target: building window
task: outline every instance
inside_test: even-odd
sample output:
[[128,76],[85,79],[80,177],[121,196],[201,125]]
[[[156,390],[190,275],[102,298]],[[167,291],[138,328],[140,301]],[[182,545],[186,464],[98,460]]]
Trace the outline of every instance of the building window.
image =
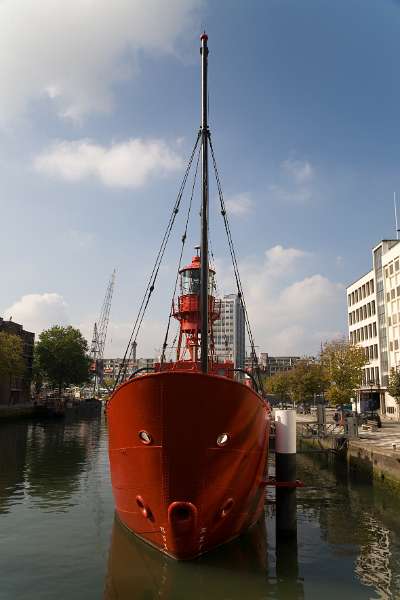
[[391,318],[392,317],[388,316],[388,326],[391,326]]
[[374,322],[373,325],[373,336],[376,337],[377,335],[377,329],[376,322]]
[[374,293],[374,280],[372,280],[374,279],[370,280],[370,288],[371,294]]
[[387,407],[386,410],[387,413],[390,414],[394,414],[395,412],[395,407]]
[[375,383],[379,384],[379,367],[375,367]]
[[389,350],[392,351],[393,351],[393,343],[391,340],[389,343]]
[[375,315],[376,311],[375,304],[375,300],[373,300],[372,303],[372,314]]
[[374,358],[377,359],[378,357],[378,346],[376,343],[373,348],[374,348]]
[[394,299],[395,297],[395,291],[393,288],[391,291],[391,299]]
[[394,349],[397,350],[398,350],[399,346],[399,345],[397,338],[394,342]]
[[391,276],[393,273],[393,264],[392,262],[389,266],[389,272]]
[[393,325],[397,324],[397,316],[395,313],[392,317],[392,319]]
[[386,295],[387,302],[390,302],[390,294],[388,291]]

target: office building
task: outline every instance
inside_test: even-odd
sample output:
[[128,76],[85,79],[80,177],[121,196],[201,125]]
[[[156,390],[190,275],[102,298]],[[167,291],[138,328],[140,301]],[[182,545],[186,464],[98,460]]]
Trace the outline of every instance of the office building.
[[244,311],[239,298],[236,294],[225,295],[220,301],[221,305],[220,317],[214,324],[213,331],[214,335],[215,353],[219,360],[229,360],[234,362],[235,368],[244,368],[245,362],[245,326]]
[[348,322],[349,341],[364,348],[368,362],[363,371],[362,383],[357,393],[360,399],[370,400],[371,406],[379,407],[382,415],[393,418],[398,418],[399,412],[396,401],[387,392],[388,381],[391,370],[400,368],[399,330],[400,326],[399,316],[400,312],[400,242],[396,240],[383,240],[372,249],[372,269],[347,288]]

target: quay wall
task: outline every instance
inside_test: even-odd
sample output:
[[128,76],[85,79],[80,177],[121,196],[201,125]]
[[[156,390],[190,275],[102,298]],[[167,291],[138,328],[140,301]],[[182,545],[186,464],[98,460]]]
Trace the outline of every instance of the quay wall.
[[8,420],[18,418],[24,418],[33,416],[35,413],[35,409],[33,405],[29,404],[23,404],[21,405],[0,406],[0,421],[4,419],[4,420]]
[[312,453],[316,454],[329,452],[335,455],[337,459],[346,464],[350,475],[355,478],[366,483],[384,485],[390,488],[398,494],[400,494],[400,447],[395,450],[391,450],[375,446],[359,438],[345,441],[343,437],[336,440],[329,437],[321,438],[302,438],[298,437],[298,452]]

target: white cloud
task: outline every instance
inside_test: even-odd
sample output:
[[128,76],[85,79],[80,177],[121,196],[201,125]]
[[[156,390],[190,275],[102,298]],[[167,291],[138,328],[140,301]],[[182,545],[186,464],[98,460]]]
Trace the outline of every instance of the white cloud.
[[[340,284],[331,281],[322,275],[312,273],[313,254],[294,248],[288,248],[278,245],[265,251],[263,262],[255,258],[246,260],[239,265],[248,309],[256,342],[261,349],[275,355],[290,354],[294,355],[315,354],[319,351],[320,343],[340,335],[345,329],[345,318],[346,312],[344,287]],[[229,286],[225,268],[224,285],[224,292],[232,291],[232,278]]]
[[138,71],[138,56],[140,52],[165,53],[174,53],[177,39],[185,32],[192,33],[195,17],[202,4],[202,0],[127,0],[69,0],[65,2],[50,0],[1,0],[0,5],[0,21],[3,25],[0,40],[0,71],[2,75],[2,92],[0,98],[0,116],[5,123],[11,118],[27,112],[30,102],[45,98],[52,102],[60,115],[79,120],[88,113],[109,111],[113,105],[113,83],[133,77]]
[[307,204],[313,199],[313,185],[315,173],[315,169],[309,161],[304,161],[291,159],[287,159],[281,163],[280,183],[271,183],[268,188],[270,194],[278,203],[299,204]]
[[24,328],[37,334],[39,334],[42,330],[57,324],[61,325],[65,325],[69,323],[68,314],[68,307],[62,296],[56,293],[45,293],[41,294],[30,294],[22,296],[20,300],[17,301],[3,312],[5,320],[12,317],[13,321],[23,324]]
[[314,167],[307,161],[303,161],[291,159],[286,159],[281,165],[283,169],[296,183],[300,184],[304,184],[309,182],[313,179],[314,175]]
[[247,214],[253,210],[254,204],[249,194],[247,193],[241,193],[234,195],[225,200],[225,203],[228,213],[238,217],[243,216]]
[[162,140],[144,140],[138,138],[106,147],[96,144],[90,140],[66,141],[57,142],[34,160],[34,168],[39,172],[73,182],[91,177],[98,178],[105,186],[124,187],[139,187],[145,184],[148,179],[156,174],[164,175],[172,171],[179,170],[183,164],[181,157]]

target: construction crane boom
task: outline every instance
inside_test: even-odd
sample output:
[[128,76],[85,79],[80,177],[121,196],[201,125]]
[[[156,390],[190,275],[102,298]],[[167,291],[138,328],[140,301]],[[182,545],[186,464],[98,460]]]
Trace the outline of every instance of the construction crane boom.
[[115,282],[116,270],[114,269],[109,281],[101,309],[99,319],[94,325],[90,354],[92,361],[92,365],[91,369],[94,374],[94,396],[103,378],[103,364],[104,352],[107,336],[107,332],[109,321],[111,305]]

